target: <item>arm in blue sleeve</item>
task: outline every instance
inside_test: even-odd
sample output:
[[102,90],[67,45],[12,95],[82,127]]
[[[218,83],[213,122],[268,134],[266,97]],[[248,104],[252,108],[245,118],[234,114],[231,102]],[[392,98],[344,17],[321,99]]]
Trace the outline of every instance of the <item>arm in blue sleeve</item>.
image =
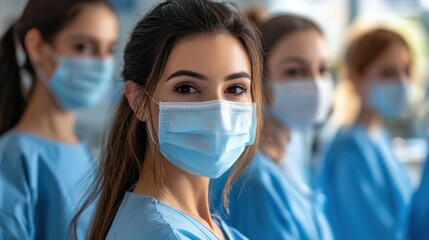
[[12,154],[13,149],[7,149],[12,151],[0,154],[0,239],[34,239],[34,205],[36,196],[31,190],[30,182],[31,178],[28,172],[28,167],[24,162],[24,157],[20,154]]

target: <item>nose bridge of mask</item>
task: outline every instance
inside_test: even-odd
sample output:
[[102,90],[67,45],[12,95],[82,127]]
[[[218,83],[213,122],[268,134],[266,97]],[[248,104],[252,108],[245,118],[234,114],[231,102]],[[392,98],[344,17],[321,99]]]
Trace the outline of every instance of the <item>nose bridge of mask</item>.
[[279,82],[273,85],[275,88],[279,89],[284,93],[299,95],[315,95],[315,94],[318,90],[318,85],[317,85],[315,80],[309,79],[310,80],[304,79],[306,80],[292,80],[281,82]]

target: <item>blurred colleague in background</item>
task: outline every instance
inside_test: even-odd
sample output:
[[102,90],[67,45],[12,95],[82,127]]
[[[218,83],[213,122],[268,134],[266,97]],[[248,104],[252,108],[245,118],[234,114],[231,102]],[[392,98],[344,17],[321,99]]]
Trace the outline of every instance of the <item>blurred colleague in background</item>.
[[[65,239],[77,203],[86,189],[79,183],[91,170],[94,163],[85,143],[74,132],[75,110],[92,106],[101,99],[107,87],[111,83],[113,72],[113,63],[112,54],[118,38],[118,19],[112,9],[105,0],[29,0],[21,16],[6,32],[0,40],[0,204],[0,239]],[[87,226],[81,225],[78,231],[83,234]]]
[[361,103],[360,111],[353,124],[341,128],[328,148],[323,161],[318,183],[326,194],[326,213],[335,237],[339,239],[395,239],[402,234],[400,230],[401,219],[409,202],[411,191],[410,181],[403,167],[398,161],[391,143],[391,138],[383,126],[382,119],[393,119],[397,118],[410,107],[410,87],[413,82],[411,72],[413,61],[410,48],[402,36],[389,30],[383,29],[374,29],[359,36],[348,46],[344,62],[348,77],[352,83]]
[[229,212],[223,207],[222,190],[227,183],[228,173],[211,182],[211,193],[213,205],[218,213],[222,215],[226,221],[251,239],[332,239],[330,228],[322,212],[320,196],[312,191],[306,183],[306,160],[310,155],[309,142],[312,128],[315,123],[323,121],[328,113],[333,85],[329,71],[330,57],[326,40],[320,28],[313,22],[303,17],[291,15],[280,15],[258,23],[263,39],[264,63],[267,72],[264,77],[267,82],[266,95],[267,102],[262,136],[258,154],[252,163],[233,186],[229,196]]

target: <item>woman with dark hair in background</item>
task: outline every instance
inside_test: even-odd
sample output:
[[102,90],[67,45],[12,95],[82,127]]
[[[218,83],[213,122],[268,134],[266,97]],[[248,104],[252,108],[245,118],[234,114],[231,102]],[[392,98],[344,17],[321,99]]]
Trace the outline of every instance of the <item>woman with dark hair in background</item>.
[[[22,15],[7,31],[0,40],[0,230],[0,239],[67,239],[68,228],[77,205],[85,190],[77,183],[92,171],[93,160],[85,144],[74,132],[75,110],[92,106],[101,99],[113,77],[113,63],[112,54],[118,38],[118,23],[116,15],[105,0],[29,0]],[[86,226],[82,224],[79,228],[79,234],[84,234]]]
[[[246,239],[239,232],[225,224],[220,218],[210,213],[208,197],[210,179],[217,178],[236,164],[226,189],[251,161],[255,150],[254,144],[259,131],[261,110],[261,62],[259,38],[251,24],[234,9],[225,3],[203,0],[173,0],[160,3],[135,25],[125,49],[123,76],[125,81],[124,93],[111,128],[94,191],[89,197],[83,208],[98,198],[97,210],[88,239]],[[74,223],[80,221],[77,214]]]
[[412,54],[409,46],[402,36],[392,31],[385,29],[374,29],[363,34],[354,39],[347,49],[344,62],[347,74],[361,103],[357,117],[352,125],[342,127],[335,136],[324,157],[318,183],[326,195],[326,216],[330,222],[335,237],[339,239],[399,239],[404,235],[400,231],[405,212],[408,206],[412,189],[409,178],[394,152],[390,137],[383,125],[383,119],[393,119],[397,118],[410,107],[410,88],[412,81]]
[[333,84],[328,70],[329,58],[327,43],[320,28],[313,22],[303,17],[290,15],[279,15],[261,23],[257,23],[262,33],[263,41],[265,76],[268,86],[265,90],[267,103],[261,141],[258,154],[247,170],[243,173],[232,187],[229,196],[229,211],[223,207],[223,199],[220,193],[225,186],[229,175],[225,174],[220,178],[212,181],[211,186],[212,205],[228,224],[236,228],[251,239],[332,239],[330,229],[322,213],[321,199],[307,184],[305,171],[301,166],[305,166],[306,158],[310,156],[310,138],[309,134],[316,123],[323,121],[327,116]]

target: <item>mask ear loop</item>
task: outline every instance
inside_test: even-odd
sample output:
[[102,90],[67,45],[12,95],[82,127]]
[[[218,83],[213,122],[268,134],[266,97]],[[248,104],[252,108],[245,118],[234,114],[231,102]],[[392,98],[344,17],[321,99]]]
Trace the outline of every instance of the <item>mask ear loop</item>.
[[[147,124],[149,135],[153,143],[159,148],[159,146],[155,140],[154,135],[152,129],[152,125],[150,120],[151,120],[147,112],[145,112],[145,115],[147,119]],[[144,91],[149,98],[159,106],[161,105],[145,90],[146,91]]]
[[[35,62],[30,60],[31,64],[33,67],[38,76],[39,76],[44,84],[48,87],[49,87],[49,81],[50,79],[40,66],[39,64]],[[59,63],[60,65],[60,57],[51,46],[48,45],[47,47],[48,51],[49,54],[56,64],[57,64],[56,68],[57,70]],[[53,74],[55,74],[55,70]]]
[[20,80],[21,91],[25,99],[28,95],[30,91],[33,84],[33,82],[31,74],[26,70],[24,66],[27,61],[28,58],[26,53],[22,45],[18,34],[16,28],[14,25],[13,30],[13,35],[15,46],[15,52],[17,64],[19,68]]
[[152,125],[148,114],[145,111],[145,114],[148,120],[147,121],[147,125],[149,126],[147,126],[149,134],[150,137],[153,143],[158,147],[159,147],[157,143],[154,138],[152,130]]

